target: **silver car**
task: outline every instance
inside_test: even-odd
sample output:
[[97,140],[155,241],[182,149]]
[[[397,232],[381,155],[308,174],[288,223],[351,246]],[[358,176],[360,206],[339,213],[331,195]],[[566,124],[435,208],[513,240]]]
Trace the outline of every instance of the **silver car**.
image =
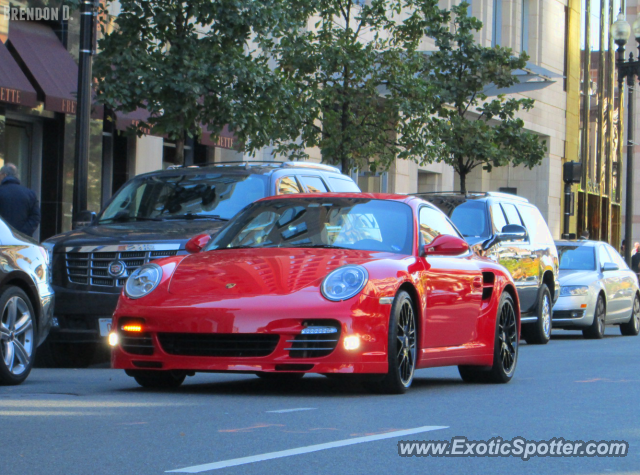
[[640,294],[637,275],[631,271],[617,251],[608,244],[600,241],[556,241],[560,262],[559,282],[561,287],[560,296],[553,309],[553,328],[581,329],[585,338],[599,339],[604,336],[605,325],[619,325],[622,335],[638,335],[640,328]]
[[51,286],[50,255],[46,248],[38,245],[37,242],[13,229],[0,219],[0,385],[13,385],[22,383],[28,376],[33,366],[36,349],[45,339],[51,326],[53,314],[54,294]]

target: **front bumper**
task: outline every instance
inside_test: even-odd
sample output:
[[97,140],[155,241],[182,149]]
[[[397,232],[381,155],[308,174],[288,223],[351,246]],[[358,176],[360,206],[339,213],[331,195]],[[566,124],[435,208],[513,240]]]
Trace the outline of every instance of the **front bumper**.
[[47,284],[42,284],[38,286],[38,293],[40,308],[39,332],[37,344],[40,345],[48,336],[52,327],[55,301],[55,295],[53,289]]
[[583,328],[588,327],[593,323],[594,313],[594,305],[589,301],[591,297],[587,296],[565,296],[559,297],[557,302],[553,308],[552,324],[554,328]]
[[115,310],[120,293],[110,293],[92,292],[84,290],[73,290],[62,287],[53,286],[56,296],[56,304],[54,314],[57,325],[51,328],[50,339],[58,342],[81,343],[94,343],[104,339],[100,336],[99,323],[99,318],[110,318]]
[[[116,312],[113,328],[119,332],[120,342],[112,351],[112,368],[129,370],[144,369],[197,371],[267,372],[352,373],[386,373],[388,369],[387,349],[388,341],[388,322],[391,305],[379,304],[377,298],[361,296],[346,302],[328,302],[320,296],[309,295],[302,306],[298,300],[284,296],[242,298],[235,302],[225,301],[234,308],[222,307],[222,302],[176,307],[167,302],[159,307],[133,304],[130,300],[123,298]],[[168,334],[207,335],[273,335],[277,343],[267,356],[201,356],[170,354],[161,343],[159,335]],[[301,357],[288,349],[309,320],[318,325],[337,321],[340,337],[334,350],[325,356]],[[123,348],[122,339],[133,336],[120,330],[122,318],[142,318],[145,343],[152,354],[133,354]],[[361,346],[356,350],[346,350],[343,343],[345,336],[359,335]]]

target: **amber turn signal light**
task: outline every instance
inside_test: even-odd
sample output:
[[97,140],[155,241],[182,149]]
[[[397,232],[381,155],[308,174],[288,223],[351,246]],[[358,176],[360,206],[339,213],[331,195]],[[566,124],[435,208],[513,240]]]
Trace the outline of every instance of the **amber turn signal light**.
[[142,326],[139,324],[126,324],[121,327],[122,332],[123,331],[128,332],[142,332]]

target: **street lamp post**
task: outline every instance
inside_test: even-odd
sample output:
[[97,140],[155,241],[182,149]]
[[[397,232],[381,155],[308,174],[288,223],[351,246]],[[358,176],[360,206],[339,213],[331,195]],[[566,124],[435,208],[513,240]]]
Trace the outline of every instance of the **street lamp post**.
[[626,76],[629,93],[628,97],[627,154],[625,216],[625,237],[626,243],[624,253],[625,262],[631,267],[631,250],[633,246],[633,237],[632,233],[633,219],[633,148],[635,144],[633,140],[634,130],[634,99],[635,79],[640,77],[640,60],[634,58],[633,53],[629,54],[629,59],[625,61],[625,46],[632,29],[637,42],[640,56],[640,15],[634,22],[632,27],[626,21],[624,15],[620,13],[611,28],[611,33],[614,41],[618,47],[616,53],[616,66],[618,70],[618,78],[619,90],[621,95],[623,81]]

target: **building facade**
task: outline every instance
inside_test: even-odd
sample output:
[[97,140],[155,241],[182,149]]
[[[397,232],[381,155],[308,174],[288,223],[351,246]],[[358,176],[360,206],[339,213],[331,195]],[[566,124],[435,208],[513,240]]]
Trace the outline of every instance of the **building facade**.
[[[621,157],[624,152],[621,96],[614,76],[614,50],[609,31],[619,9],[624,9],[631,23],[640,7],[615,0],[470,0],[469,12],[485,25],[476,37],[485,47],[498,44],[529,55],[527,67],[518,73],[523,84],[509,91],[496,91],[536,100],[533,110],[521,113],[526,129],[539,135],[547,144],[547,153],[542,163],[531,170],[523,167],[498,167],[489,172],[476,168],[467,178],[467,189],[475,191],[501,190],[525,196],[540,209],[556,239],[564,232],[578,233],[587,228],[593,238],[609,241],[618,248],[622,237],[620,222],[624,215],[624,164]],[[9,0],[0,0],[0,163],[12,162],[19,166],[23,183],[35,190],[42,202],[43,218],[38,237],[43,238],[70,229],[73,186],[75,114],[79,25],[76,14],[65,20],[8,19],[1,13]],[[129,177],[176,164],[174,143],[150,132],[141,136],[130,133],[130,126],[146,119],[144,109],[123,115],[95,107],[92,114],[89,168],[89,209],[98,210]],[[459,190],[459,186],[454,169],[441,163],[424,166],[398,159],[385,173],[354,172],[361,190],[406,193]],[[270,148],[251,156],[234,151],[234,139],[230,133],[214,144],[204,132],[202,140],[186,143],[185,165],[238,160],[274,160]],[[583,163],[583,182],[572,187],[576,206],[567,229],[563,229],[564,205],[563,162],[576,161]],[[11,2],[13,8],[39,6],[39,1]],[[640,236],[640,216],[635,216],[635,240]],[[319,150],[309,151],[311,161],[320,161]],[[118,3],[111,3],[110,16],[118,16]],[[635,211],[640,215],[640,193],[636,194]],[[441,0],[441,7],[450,8],[451,0]],[[427,38],[423,49],[434,49]]]

